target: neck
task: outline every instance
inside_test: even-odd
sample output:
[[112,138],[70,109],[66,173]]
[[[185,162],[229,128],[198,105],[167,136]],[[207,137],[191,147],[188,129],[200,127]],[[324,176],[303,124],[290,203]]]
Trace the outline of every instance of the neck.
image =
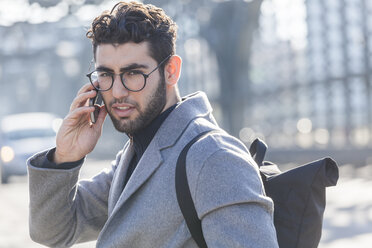
[[181,101],[181,98],[179,93],[177,89],[173,88],[172,88],[170,92],[168,91],[167,90],[166,97],[166,103],[164,107],[161,112],[163,112],[171,106],[172,106],[177,103]]

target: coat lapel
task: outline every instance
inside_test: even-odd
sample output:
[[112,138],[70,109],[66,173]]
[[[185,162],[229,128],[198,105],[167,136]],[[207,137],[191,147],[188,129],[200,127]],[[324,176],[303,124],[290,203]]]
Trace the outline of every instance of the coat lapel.
[[[144,184],[151,176],[161,164],[163,160],[160,151],[157,146],[156,142],[151,142],[149,146],[141,159],[137,165],[134,171],[122,192],[119,192],[119,198],[113,209],[113,214]],[[123,171],[120,171],[118,174],[121,178],[117,180],[118,182],[118,186],[122,186],[119,188],[122,189],[123,187],[124,180],[130,159],[121,166]]]
[[124,181],[126,176],[127,169],[131,160],[132,159],[134,154],[134,150],[133,146],[129,141],[124,149],[124,152],[119,162],[117,170],[115,173],[111,187],[111,192],[109,201],[108,212],[110,216],[110,214],[118,201],[119,198],[122,193],[124,185]]

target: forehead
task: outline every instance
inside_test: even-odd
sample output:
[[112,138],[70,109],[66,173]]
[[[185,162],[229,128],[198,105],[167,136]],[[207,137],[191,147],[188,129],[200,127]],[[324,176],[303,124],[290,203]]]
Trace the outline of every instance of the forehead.
[[128,64],[135,63],[150,63],[151,61],[155,61],[150,55],[148,43],[146,42],[137,43],[129,42],[130,43],[118,44],[98,44],[96,51],[96,65],[104,65],[112,67],[119,66],[124,66]]

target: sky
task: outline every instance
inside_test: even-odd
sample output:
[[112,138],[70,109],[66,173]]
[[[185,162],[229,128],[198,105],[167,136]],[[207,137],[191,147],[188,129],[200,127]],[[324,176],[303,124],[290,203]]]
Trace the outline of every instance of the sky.
[[80,9],[74,14],[82,21],[86,21],[90,20],[94,17],[102,12],[102,9],[108,9],[113,6],[116,1],[106,0],[103,4],[95,6],[96,5],[84,5],[85,0],[62,0],[54,6],[46,8],[40,6],[40,4],[35,2],[30,4],[28,0],[0,0],[0,26],[10,26],[17,22],[28,22],[33,24],[37,24],[45,22],[56,22],[68,14],[69,7],[70,3],[76,5]]

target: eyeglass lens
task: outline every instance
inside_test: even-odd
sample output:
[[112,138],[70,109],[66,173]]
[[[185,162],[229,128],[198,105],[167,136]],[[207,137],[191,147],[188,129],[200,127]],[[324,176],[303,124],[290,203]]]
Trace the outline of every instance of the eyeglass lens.
[[[121,74],[120,75],[122,83],[124,84],[126,88],[130,90],[135,91],[141,90],[144,86],[145,82],[145,78],[143,74],[138,72],[129,71]],[[92,82],[97,82],[98,84],[98,88],[101,90],[107,90],[111,88],[114,80],[115,75],[114,74],[102,71],[94,71],[91,75],[90,77]]]

